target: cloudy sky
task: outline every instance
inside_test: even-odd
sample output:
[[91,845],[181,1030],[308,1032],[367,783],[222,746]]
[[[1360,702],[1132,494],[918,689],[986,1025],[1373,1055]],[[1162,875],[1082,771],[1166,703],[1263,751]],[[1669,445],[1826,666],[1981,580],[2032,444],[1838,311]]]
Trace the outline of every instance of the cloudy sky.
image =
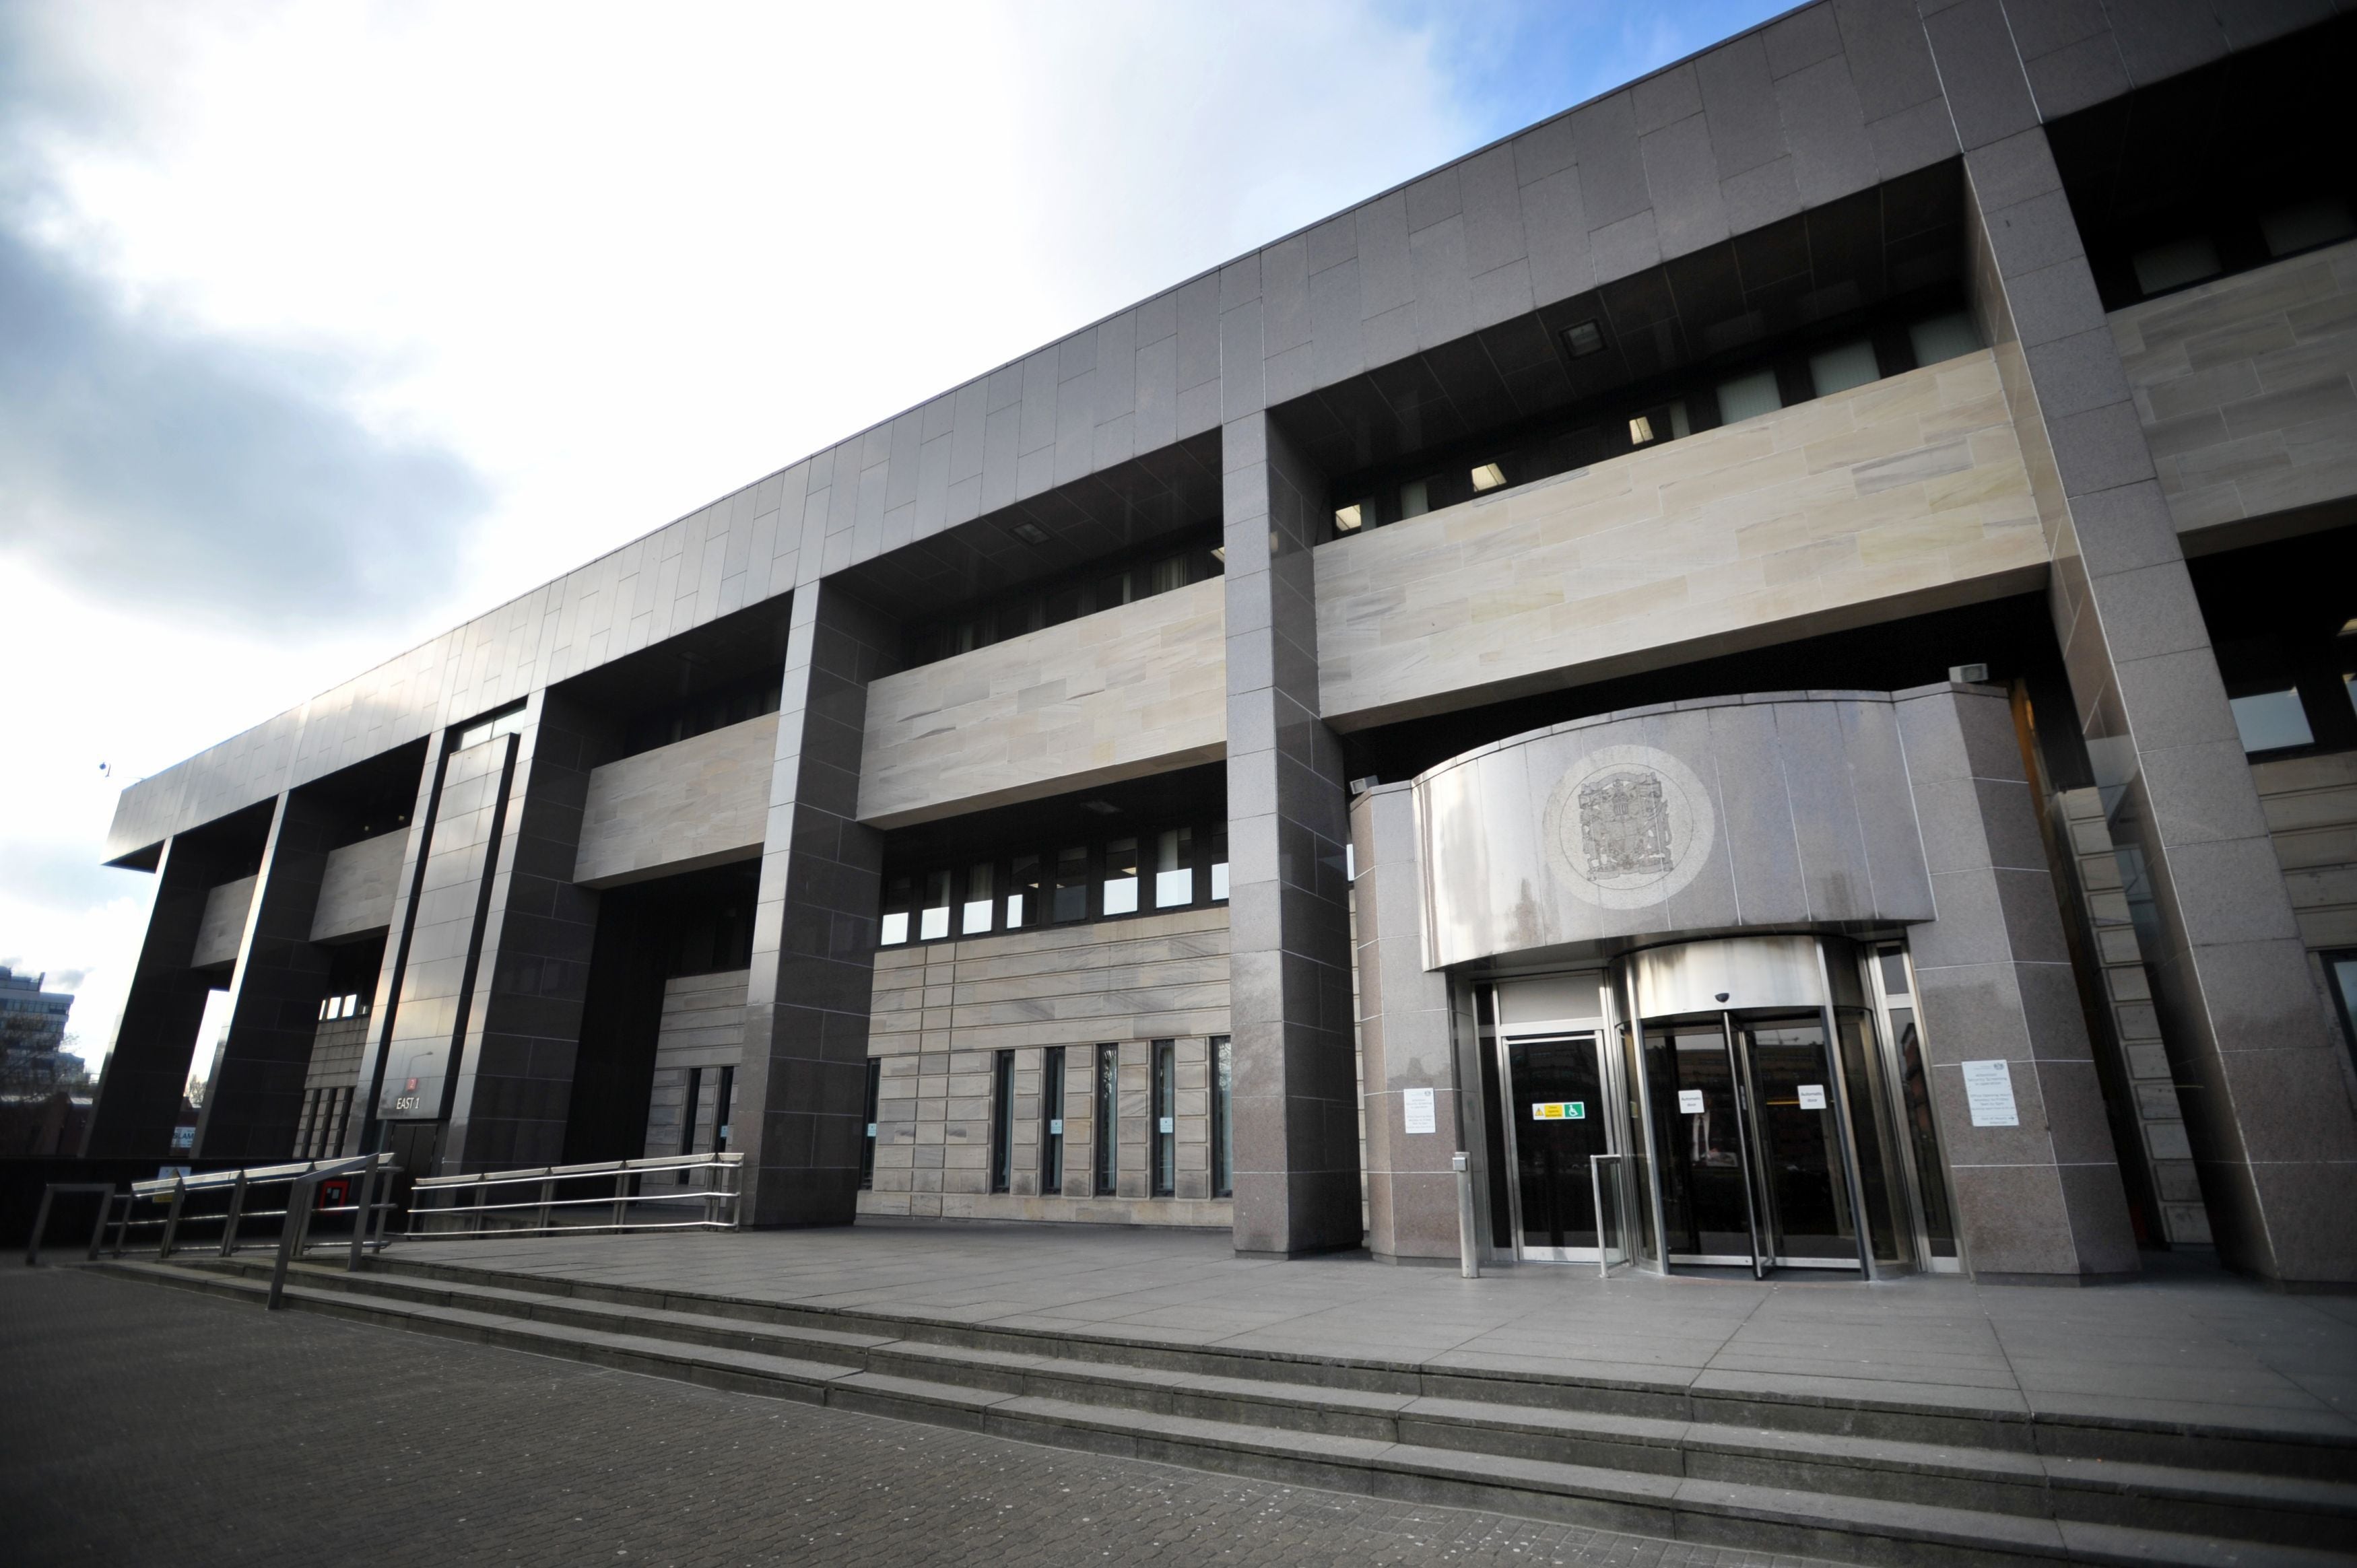
[[153,879],[96,864],[117,789],[609,547],[1107,312],[1781,11],[1778,0],[1680,0],[1674,5],[1301,0],[906,5],[239,4],[0,0],[0,698],[7,703],[0,786],[0,961],[78,991],[78,1046],[94,1065],[109,1046]]

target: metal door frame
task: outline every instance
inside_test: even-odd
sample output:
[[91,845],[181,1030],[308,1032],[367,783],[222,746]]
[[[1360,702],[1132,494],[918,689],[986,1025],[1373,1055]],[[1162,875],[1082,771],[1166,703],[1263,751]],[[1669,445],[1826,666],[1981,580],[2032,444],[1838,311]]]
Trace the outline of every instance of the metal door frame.
[[[1598,1068],[1598,1112],[1620,1108],[1616,1096],[1626,1091],[1617,1082],[1620,1075],[1606,1047],[1610,1035],[1608,1017],[1513,1024],[1493,1023],[1490,1045],[1500,1088],[1500,1114],[1506,1170],[1499,1174],[1507,1185],[1510,1238],[1515,1261],[1547,1263],[1599,1263],[1604,1254],[1603,1215],[1597,1215],[1598,1244],[1593,1247],[1531,1247],[1525,1243],[1522,1208],[1517,1101],[1509,1044],[1516,1040],[1549,1040],[1583,1034],[1589,1037]],[[1606,1113],[1608,1152],[1625,1154],[1625,1145],[1614,1116]],[[1491,1017],[1501,1015],[1492,983]],[[1621,1193],[1624,1213],[1629,1195]],[[1624,1172],[1620,1179],[1624,1189],[1628,1179]]]
[[[1885,985],[1876,960],[1878,949],[1894,948],[1907,974],[1909,993],[1904,1004],[1911,1015],[1925,1058],[1927,1079],[1930,1069],[1929,1044],[1918,980],[1904,936],[1858,941],[1860,973],[1868,1003],[1866,1010],[1876,1035],[1876,1049],[1888,1090],[1883,1099],[1897,1134],[1903,1140],[1898,1163],[1905,1188],[1919,1273],[1957,1274],[1967,1273],[1963,1227],[1955,1225],[1956,1208],[1953,1181],[1949,1186],[1947,1208],[1954,1230],[1955,1256],[1942,1259],[1932,1254],[1926,1221],[1926,1211],[1901,1089],[1906,1070],[1889,1014],[1894,1003]],[[1932,1120],[1932,1143],[1943,1174],[1951,1169],[1943,1131],[1936,1115]]]

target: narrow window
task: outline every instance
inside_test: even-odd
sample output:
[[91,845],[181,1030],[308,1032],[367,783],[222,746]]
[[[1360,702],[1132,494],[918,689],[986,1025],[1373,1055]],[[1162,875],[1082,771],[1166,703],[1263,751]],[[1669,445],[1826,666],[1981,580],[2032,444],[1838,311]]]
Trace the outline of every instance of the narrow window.
[[1056,923],[1067,923],[1087,919],[1089,898],[1089,853],[1086,845],[1066,847],[1058,853],[1050,918]]
[[1063,1184],[1065,1048],[1053,1046],[1043,1052],[1042,1084],[1041,1192],[1049,1195],[1060,1193]]
[[1207,852],[1211,871],[1211,899],[1215,902],[1225,902],[1229,897],[1229,872],[1227,828],[1225,821],[1222,820],[1209,827]]
[[1210,1038],[1211,1095],[1211,1155],[1213,1196],[1223,1197],[1232,1196],[1232,1060],[1230,1036],[1215,1036]]
[[950,935],[951,873],[946,869],[927,873],[925,878],[925,897],[920,915],[920,940],[930,941],[943,939]]
[[726,1153],[729,1145],[735,1082],[735,1066],[724,1066],[720,1069],[714,1108],[714,1134],[711,1150],[715,1154]]
[[334,1155],[341,1149],[349,1121],[350,1109],[355,1090],[350,1086],[331,1092],[333,1116],[328,1141],[321,1150],[323,1155]]
[[2215,247],[2206,236],[2195,235],[2136,252],[2131,261],[2140,291],[2148,296],[2217,276],[2222,269]]
[[1006,929],[1015,930],[1038,922],[1042,917],[1044,907],[1041,900],[1042,864],[1038,854],[1019,854],[1012,862],[1009,889],[1006,898]]
[[1188,558],[1182,554],[1157,562],[1151,569],[1151,594],[1157,596],[1187,585],[1189,581]]
[[858,1184],[860,1190],[873,1189],[877,1144],[880,1083],[880,1058],[870,1058],[866,1064],[864,1094],[864,1130]]
[[1152,1196],[1169,1197],[1175,1192],[1175,1041],[1158,1039],[1152,1044],[1151,1109]]
[[992,1085],[992,1107],[990,1158],[990,1192],[1007,1193],[1011,1188],[1014,1101],[1013,1072],[1015,1054],[1011,1049],[994,1052]]
[[296,1158],[316,1158],[316,1136],[320,1128],[322,1090],[311,1089],[305,1091],[304,1105],[295,1151]]
[[1096,1047],[1094,1123],[1094,1195],[1110,1197],[1116,1189],[1118,1090],[1118,1047],[1106,1043]]
[[1981,347],[1977,330],[1967,313],[1955,312],[1912,323],[1909,329],[1910,343],[1917,367],[1927,366],[1977,351]]
[[1722,424],[1732,424],[1776,411],[1783,405],[1775,373],[1771,371],[1764,370],[1720,383],[1717,390]]
[[991,929],[994,911],[994,863],[985,862],[974,865],[968,869],[964,900],[961,913],[961,935],[986,934]]
[[1107,916],[1135,913],[1138,908],[1139,877],[1137,841],[1134,836],[1111,840],[1106,846],[1102,911]]
[[1875,350],[1870,340],[1859,339],[1812,355],[1809,370],[1815,396],[1823,397],[1878,380],[1879,372]]
[[688,1069],[684,1099],[682,1111],[678,1154],[683,1155],[694,1155],[704,1069],[700,1068]]
[[900,875],[888,879],[879,932],[879,946],[898,945],[909,941],[910,934],[910,916],[914,901],[914,884],[911,876]]
[[1193,835],[1190,828],[1183,827],[1165,830],[1157,836],[1155,900],[1157,908],[1180,908],[1194,902]]
[[1403,520],[1423,515],[1430,510],[1428,481],[1419,478],[1403,485],[1400,490],[1400,514]]

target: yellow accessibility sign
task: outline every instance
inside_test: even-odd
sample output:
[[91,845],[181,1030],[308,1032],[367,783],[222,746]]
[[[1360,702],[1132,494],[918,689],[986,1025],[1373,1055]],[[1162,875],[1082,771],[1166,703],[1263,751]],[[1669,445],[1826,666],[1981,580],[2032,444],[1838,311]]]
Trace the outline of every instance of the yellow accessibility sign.
[[1532,1113],[1534,1120],[1580,1120],[1586,1117],[1585,1102],[1581,1101],[1564,1101],[1560,1102],[1532,1102]]

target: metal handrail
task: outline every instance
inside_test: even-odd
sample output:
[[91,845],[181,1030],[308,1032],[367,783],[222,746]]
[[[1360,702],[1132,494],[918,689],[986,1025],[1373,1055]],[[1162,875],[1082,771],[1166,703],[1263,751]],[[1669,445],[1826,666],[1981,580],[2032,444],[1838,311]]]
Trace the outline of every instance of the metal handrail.
[[[282,1255],[270,1305],[276,1305],[285,1263],[304,1245],[312,1220],[320,1213],[354,1216],[348,1268],[356,1270],[365,1251],[383,1249],[391,1211],[399,1207],[389,1199],[391,1178],[399,1174],[389,1154],[380,1154],[188,1175],[182,1174],[131,1183],[128,1192],[117,1192],[111,1184],[51,1184],[46,1187],[27,1252],[27,1265],[36,1266],[52,1200],[57,1194],[103,1193],[86,1257],[93,1262],[102,1249],[120,1259],[135,1231],[156,1230],[156,1257],[167,1262],[180,1244],[181,1231],[188,1225],[220,1224],[219,1256],[227,1259],[238,1250],[242,1228],[253,1219],[281,1220],[274,1244]],[[361,1176],[361,1187],[351,1202],[318,1208],[313,1199],[322,1180],[350,1175]],[[285,1208],[252,1208],[245,1200],[252,1188],[284,1183],[288,1189]],[[227,1209],[218,1213],[188,1213],[185,1206],[190,1193],[229,1192]],[[161,1206],[163,1212],[145,1218],[136,1212],[141,1203]]]
[[[1598,1255],[1600,1278],[1609,1279],[1612,1266],[1605,1223],[1603,1167],[1607,1163],[1618,1165],[1628,1157],[1620,1152],[1590,1155],[1592,1194],[1597,1228]],[[1628,1222],[1625,1207],[1620,1219],[1624,1228]],[[1635,1257],[1636,1249],[1631,1245],[1629,1256]],[[1618,1193],[1620,1184],[1616,1178],[1615,1188]]]
[[[737,1230],[742,1152],[658,1157],[419,1178],[413,1186],[407,1238],[442,1240],[487,1235],[508,1237],[670,1230]],[[703,1218],[685,1220],[651,1220],[632,1218],[631,1205],[701,1206]],[[642,1189],[648,1174],[688,1174],[712,1172],[709,1187],[677,1187],[649,1192]],[[585,1197],[558,1197],[560,1183],[608,1180],[614,1190]],[[557,1219],[558,1213],[603,1208],[612,1211],[605,1224]],[[496,1189],[529,1186],[538,1190],[529,1197],[493,1200]],[[529,1221],[486,1227],[485,1218],[528,1213]],[[475,1201],[462,1204],[461,1196],[472,1194]]]

